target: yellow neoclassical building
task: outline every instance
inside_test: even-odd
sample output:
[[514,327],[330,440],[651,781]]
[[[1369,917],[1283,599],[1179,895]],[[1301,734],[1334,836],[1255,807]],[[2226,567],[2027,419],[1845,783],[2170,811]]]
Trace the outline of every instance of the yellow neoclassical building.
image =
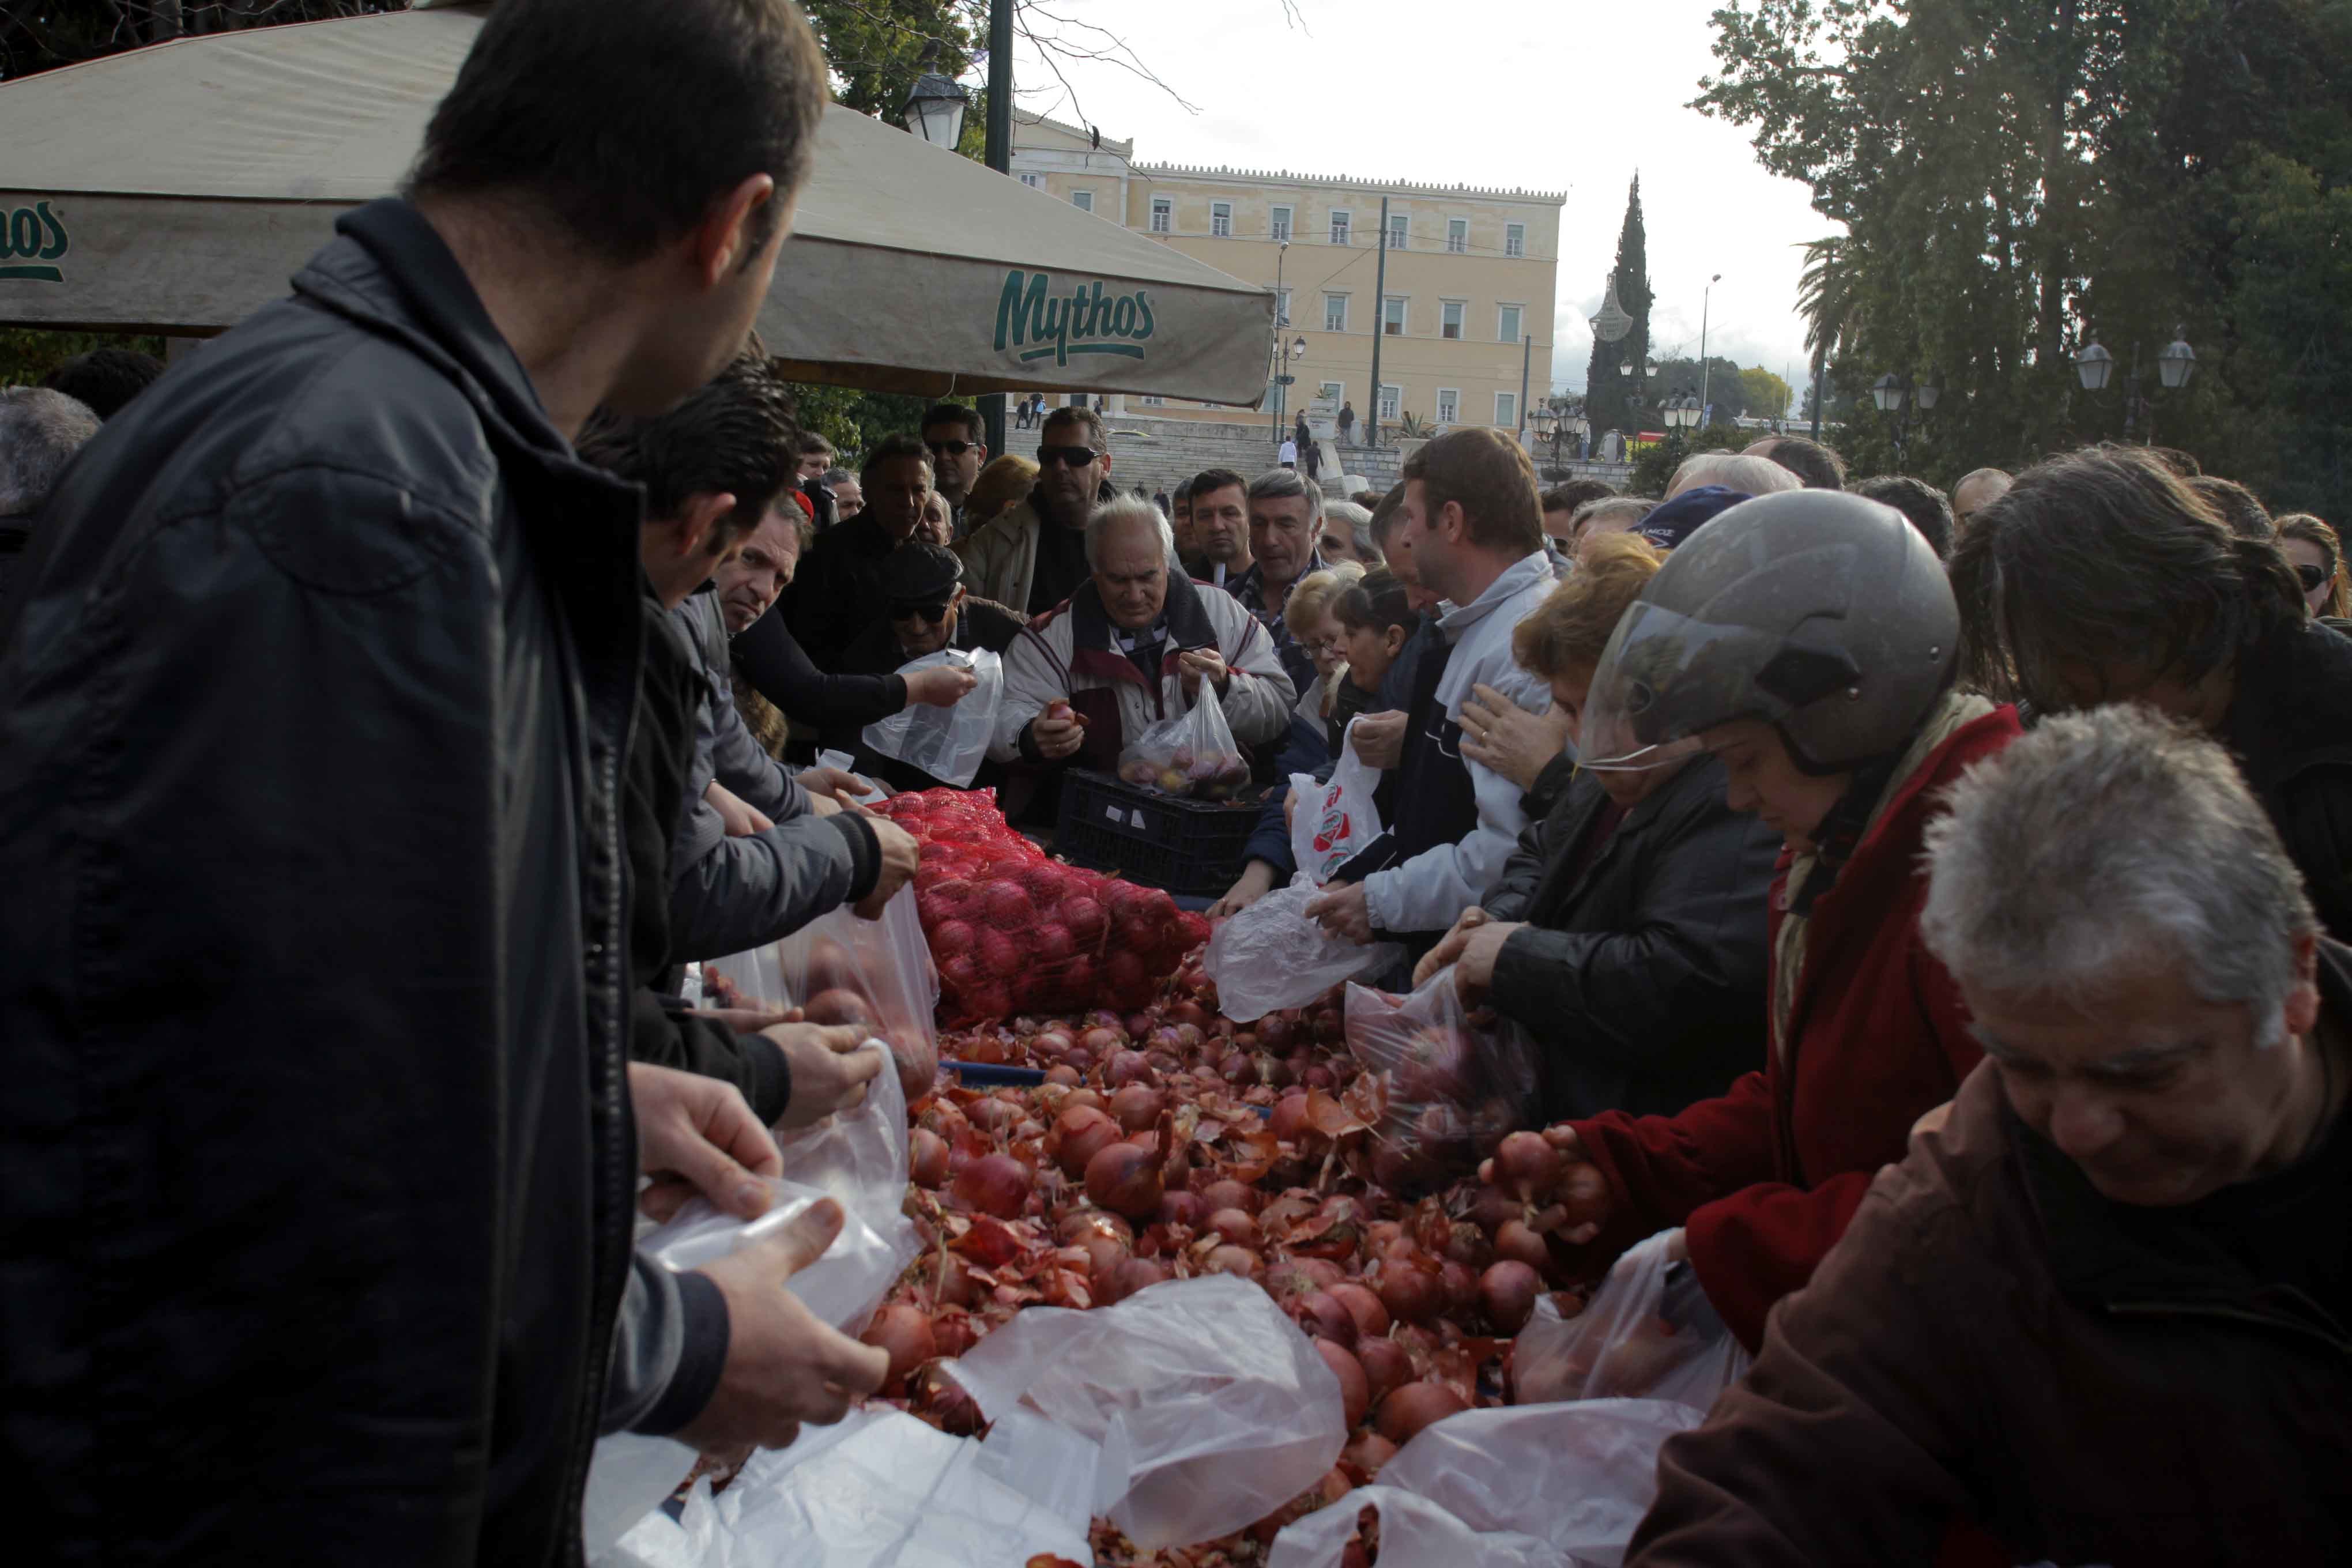
[[[1539,401],[1550,384],[1559,227],[1563,195],[1428,185],[1295,174],[1134,163],[1132,144],[1016,109],[1012,172],[1024,182],[1278,294],[1279,341],[1296,380],[1287,389],[1272,384],[1256,418],[1281,405],[1297,411],[1319,394],[1353,406],[1359,433],[1375,407],[1387,426],[1408,413],[1433,427],[1480,424],[1518,433],[1528,416],[1521,393]],[[1113,399],[1113,410],[1217,421],[1236,418],[1231,407],[1128,396]],[[1384,282],[1380,283],[1382,198],[1390,204]],[[1380,393],[1371,394],[1374,333],[1380,333]],[[1303,338],[1303,356],[1286,352]]]

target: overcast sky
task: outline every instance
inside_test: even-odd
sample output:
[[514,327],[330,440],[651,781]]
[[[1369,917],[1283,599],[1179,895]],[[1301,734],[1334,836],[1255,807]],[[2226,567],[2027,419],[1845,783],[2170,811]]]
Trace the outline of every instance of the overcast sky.
[[1716,271],[1707,351],[1803,381],[1803,329],[1794,309],[1802,243],[1834,228],[1810,208],[1808,188],[1763,171],[1744,132],[1685,108],[1714,63],[1708,18],[1717,0],[1295,0],[1304,26],[1286,26],[1280,0],[1068,0],[1067,13],[1112,30],[1197,110],[1104,62],[1065,64],[1075,103],[1025,47],[1016,57],[1021,106],[1134,140],[1138,162],[1286,167],[1312,174],[1564,191],[1554,369],[1556,385],[1581,387],[1591,342],[1586,320],[1600,305],[1633,172],[1641,171],[1652,285],[1654,353],[1699,353],[1703,287]]

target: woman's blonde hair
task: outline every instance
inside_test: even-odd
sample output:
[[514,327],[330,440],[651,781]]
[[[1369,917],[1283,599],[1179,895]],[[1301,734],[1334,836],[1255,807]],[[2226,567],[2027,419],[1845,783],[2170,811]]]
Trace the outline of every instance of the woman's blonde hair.
[[2347,602],[2352,602],[2352,589],[2347,588],[2346,563],[2339,536],[2327,522],[2310,513],[2289,513],[2274,520],[2279,540],[2299,540],[2319,548],[2327,560],[2328,595],[2317,614],[2340,618],[2347,616]]
[[1332,598],[1362,579],[1363,569],[1358,563],[1338,563],[1306,576],[1294,585],[1283,611],[1284,621],[1293,636],[1305,640],[1313,635]]
[[965,526],[967,532],[1026,498],[1034,484],[1039,469],[1034,460],[1009,452],[990,460],[976,476],[966,500]]
[[1519,666],[1548,682],[1579,670],[1589,673],[1596,668],[1616,626],[1663,563],[1664,558],[1645,541],[1632,532],[1595,535],[1582,545],[1579,568],[1514,629],[1513,654]]

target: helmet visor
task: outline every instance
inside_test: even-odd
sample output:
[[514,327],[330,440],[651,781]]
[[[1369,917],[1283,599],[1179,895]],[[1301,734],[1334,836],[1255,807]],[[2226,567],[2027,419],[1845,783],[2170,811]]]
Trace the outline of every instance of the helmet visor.
[[1706,623],[1648,602],[1636,602],[1615,627],[1593,678],[1581,721],[1580,766],[1597,771],[1638,772],[1670,766],[1706,748],[1703,732],[1736,720],[1753,719],[1773,723],[1843,681],[1843,661],[1753,627]]

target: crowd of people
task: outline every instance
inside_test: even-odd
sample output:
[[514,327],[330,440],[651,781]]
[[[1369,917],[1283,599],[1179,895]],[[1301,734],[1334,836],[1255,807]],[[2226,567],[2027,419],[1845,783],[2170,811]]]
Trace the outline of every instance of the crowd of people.
[[[1960,480],[1849,477],[1835,450],[1795,435],[1687,458],[1657,498],[1572,478],[1548,490],[1510,436],[1464,427],[1417,447],[1390,491],[1328,497],[1310,464],[1200,471],[1160,498],[1118,490],[1100,409],[1019,400],[1037,456],[991,455],[979,412],[951,401],[847,457],[810,429],[751,331],[813,156],[826,68],[807,23],[783,0],[508,0],[488,18],[403,195],[352,210],[281,300],[176,365],[100,349],[0,398],[0,1002],[5,1433],[25,1522],[58,1559],[247,1557],[400,1563],[576,1561],[584,1467],[599,1433],[668,1434],[713,1456],[783,1444],[881,1385],[886,1357],[817,1321],[778,1285],[831,1242],[836,1205],[696,1272],[656,1268],[631,1247],[641,1201],[759,1213],[771,1137],[859,1102],[883,1062],[856,1029],[686,1002],[687,966],[766,945],[837,910],[873,919],[918,871],[915,840],[861,803],[887,789],[978,786],[1042,836],[1070,769],[1112,770],[1143,732],[1212,699],[1251,765],[1247,858],[1208,914],[1235,917],[1294,879],[1292,778],[1370,769],[1384,833],[1322,880],[1304,915],[1332,943],[1402,945],[1394,988],[1437,981],[1539,1044],[1527,1105],[1591,1196],[1549,1238],[1559,1267],[1596,1281],[1635,1243],[1667,1235],[1666,1323],[1731,1334],[1757,1361],[1704,1425],[1669,1442],[1631,1563],[2341,1561],[2352,1549],[2352,625],[2339,536],[2166,450],[2097,447]],[[882,720],[985,707],[985,759],[945,781],[876,741]]]

